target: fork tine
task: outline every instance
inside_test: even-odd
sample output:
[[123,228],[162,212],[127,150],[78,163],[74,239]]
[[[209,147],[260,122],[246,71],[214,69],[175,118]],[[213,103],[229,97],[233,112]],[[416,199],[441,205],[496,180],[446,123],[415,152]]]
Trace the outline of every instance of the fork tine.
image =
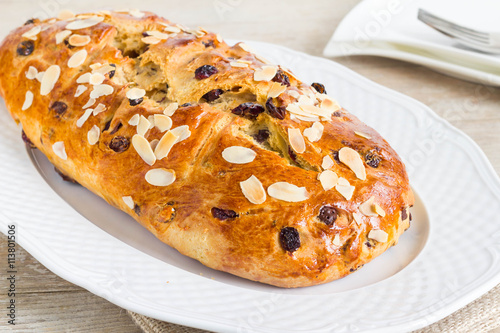
[[437,23],[440,23],[445,24],[453,29],[456,29],[468,34],[487,38],[489,37],[488,33],[480,31],[475,30],[458,24],[452,22],[437,16],[423,9],[419,9],[419,14],[418,12],[419,17],[426,17],[432,20]]

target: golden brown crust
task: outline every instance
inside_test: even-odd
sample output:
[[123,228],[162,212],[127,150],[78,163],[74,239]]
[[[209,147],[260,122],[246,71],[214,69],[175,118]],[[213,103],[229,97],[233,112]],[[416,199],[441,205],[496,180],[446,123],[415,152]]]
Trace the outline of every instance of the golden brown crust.
[[[251,119],[234,114],[230,111],[246,101],[265,106],[273,80],[254,81],[254,76],[265,64],[242,45],[228,46],[216,35],[201,30],[189,31],[151,13],[118,13],[103,12],[74,18],[74,22],[96,15],[105,19],[90,27],[74,30],[73,34],[91,36],[90,44],[72,47],[64,41],[56,45],[56,34],[64,30],[69,21],[49,20],[20,27],[7,36],[0,48],[0,91],[13,118],[22,124],[26,136],[41,150],[58,169],[133,217],[164,242],[210,267],[250,279],[283,287],[301,287],[328,282],[345,276],[395,244],[410,222],[406,209],[414,203],[403,163],[384,138],[343,109],[317,120],[325,127],[320,140],[313,143],[305,138],[305,152],[299,153],[289,152],[288,129],[297,127],[302,133],[314,123],[300,120],[287,111],[283,120],[273,117],[266,111]],[[151,167],[142,159],[131,142],[138,128],[128,122],[138,113],[146,118],[163,112],[173,102],[192,105],[179,107],[171,117],[174,128],[185,125],[189,126],[190,136],[173,145],[167,157],[157,160]],[[307,189],[308,199],[298,202],[289,202],[271,197],[268,192],[265,203],[253,204],[243,193],[239,184],[254,174],[266,189],[275,182],[286,182]],[[108,66],[103,84],[113,86],[112,93],[97,98],[90,108],[96,109],[100,103],[107,109],[91,116],[79,127],[92,90],[100,86],[76,82],[83,74],[97,71],[108,64],[115,64],[112,71]],[[299,95],[309,96],[318,103],[327,96],[315,93],[310,86],[299,81],[288,71],[281,69],[291,84],[272,102],[284,108],[297,102]],[[352,198],[348,200],[335,188],[325,191],[318,179],[323,159],[326,155],[335,160],[331,170],[355,187]],[[40,73],[53,65],[59,66],[62,74],[46,96],[40,94],[40,81],[25,76],[32,66]],[[351,147],[362,158],[367,180],[359,179],[350,167],[338,160],[338,151],[345,147]],[[222,156],[223,149],[238,145],[252,149],[257,155],[252,162],[244,164],[229,163]],[[147,171],[159,168],[175,171],[176,180],[168,186],[153,186],[145,179]],[[364,216],[358,207],[372,196],[383,212]],[[338,217],[330,226],[318,217],[323,206],[333,207]],[[279,238],[286,226],[298,231],[300,247],[292,231],[288,252]],[[195,70],[204,65],[214,65],[218,72],[204,79],[195,79]],[[83,64],[69,69],[68,60],[81,49],[88,51]],[[147,91],[142,101],[130,102],[126,95],[134,86]],[[35,37],[33,53],[21,55],[16,51],[21,43]],[[149,142],[162,138],[165,133],[154,126],[143,135]],[[237,217],[226,219],[216,218],[212,212],[213,207],[237,213]],[[214,89],[222,89],[223,96],[209,103],[203,96]],[[93,127],[99,128],[100,135],[95,146],[89,143],[88,136]],[[254,136],[263,128],[271,134],[265,143],[258,143]],[[171,34],[167,38],[156,41],[148,30]],[[33,103],[22,111],[27,91],[33,92]],[[61,141],[68,158],[64,160],[53,145]],[[26,33],[39,26],[43,30],[33,37]],[[370,230],[382,230],[382,239],[370,234]],[[130,208],[122,197],[134,200]]]

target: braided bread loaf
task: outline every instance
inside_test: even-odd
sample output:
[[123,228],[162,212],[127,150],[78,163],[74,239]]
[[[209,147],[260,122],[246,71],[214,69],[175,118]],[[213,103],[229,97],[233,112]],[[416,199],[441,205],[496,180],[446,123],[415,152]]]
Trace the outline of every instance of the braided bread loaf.
[[347,275],[394,245],[409,223],[409,208],[414,202],[403,163],[385,140],[326,95],[321,84],[309,85],[298,80],[291,72],[252,53],[243,42],[229,47],[218,35],[202,30],[190,30],[147,12],[102,12],[43,20],[31,20],[8,35],[0,47],[0,91],[13,118],[22,125],[26,139],[45,154],[61,173],[84,186],[134,218],[166,244],[210,267],[249,279],[282,287],[302,287],[328,282]]

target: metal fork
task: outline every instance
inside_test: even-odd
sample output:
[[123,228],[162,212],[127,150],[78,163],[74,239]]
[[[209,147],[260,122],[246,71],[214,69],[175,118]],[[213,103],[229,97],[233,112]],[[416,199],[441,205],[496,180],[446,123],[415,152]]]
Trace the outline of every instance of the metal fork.
[[419,9],[418,14],[418,19],[438,31],[450,37],[457,39],[457,42],[473,49],[492,54],[500,54],[500,32],[489,32],[479,31],[462,26],[439,17],[423,9]]

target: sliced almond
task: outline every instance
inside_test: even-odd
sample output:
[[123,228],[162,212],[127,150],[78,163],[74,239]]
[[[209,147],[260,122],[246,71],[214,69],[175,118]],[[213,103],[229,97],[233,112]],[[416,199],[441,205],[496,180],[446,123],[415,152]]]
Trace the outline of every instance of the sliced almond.
[[171,37],[171,35],[157,31],[147,31],[146,33],[150,36],[152,36],[158,39],[162,40],[167,39]]
[[135,114],[135,115],[131,117],[131,118],[128,122],[129,125],[133,126],[137,126],[139,124],[140,116],[139,114]]
[[29,39],[35,40],[37,39],[37,35],[41,32],[41,26],[36,26],[22,34],[23,35],[21,36]]
[[83,74],[77,78],[76,82],[80,84],[83,83],[89,83],[90,79],[92,74],[90,73],[85,73]]
[[32,104],[34,95],[33,94],[31,91],[26,91],[25,98],[25,100],[22,107],[22,111],[24,111],[28,109]]
[[74,47],[79,47],[87,45],[91,40],[90,36],[84,35],[73,34],[73,35],[69,37],[68,41],[69,45],[76,46]]
[[296,99],[298,99],[300,97],[300,93],[298,91],[294,90],[289,90],[288,93],[290,96]]
[[146,132],[150,129],[150,125],[151,125],[150,121],[142,115],[141,115],[139,119],[139,122],[137,126],[137,133],[141,136],[145,136]]
[[327,155],[323,157],[322,164],[322,168],[325,170],[332,168],[334,166],[334,162],[332,158],[328,155]]
[[300,129],[296,128],[289,128],[288,131],[288,138],[291,146],[293,150],[297,153],[301,154],[305,152],[306,148],[304,139],[300,131]]
[[153,150],[153,152],[156,148],[160,140],[156,139],[152,139],[154,140],[150,141],[150,145]]
[[248,52],[252,52],[253,50],[246,44],[242,42],[238,43],[238,46],[244,50],[244,51]]
[[88,108],[90,109],[85,110],[84,114],[77,120],[76,125],[80,129],[87,120],[89,118],[93,111],[93,109]]
[[315,116],[309,116],[295,115],[293,116],[302,121],[311,122],[319,122],[320,120],[320,118]]
[[166,26],[165,27],[163,30],[163,31],[171,33],[180,33],[181,31],[182,30],[178,27],[170,25]]
[[172,120],[170,117],[163,114],[155,114],[154,117],[154,124],[158,129],[161,133],[162,133],[172,128]]
[[266,199],[266,193],[259,179],[253,175],[245,181],[240,182],[240,187],[244,196],[253,204],[262,204]]
[[249,66],[247,65],[249,64],[240,62],[235,61],[231,61],[230,64],[233,67],[241,68],[245,68]]
[[129,10],[129,14],[137,18],[141,18],[145,16],[145,13],[140,11],[137,9],[131,9],[133,10]]
[[94,105],[96,101],[94,98],[89,98],[88,102],[84,105],[83,104],[82,109],[85,109],[90,107]]
[[282,93],[286,91],[287,87],[277,82],[274,82],[272,83],[267,95],[268,98],[275,98],[282,94]]
[[325,170],[319,175],[319,179],[324,190],[326,191],[331,189],[337,185],[339,177],[336,173],[330,170]]
[[361,226],[363,223],[362,215],[359,213],[355,212],[352,214],[353,218],[353,219],[358,226]]
[[361,204],[358,208],[361,213],[366,216],[373,216],[371,217],[378,216],[379,215],[375,212],[374,201],[375,197],[373,196],[370,197],[370,198]]
[[329,118],[330,116],[331,118],[331,112],[325,110],[313,105],[309,105],[305,104],[307,105],[300,105],[300,108],[305,112],[311,115],[312,115]]
[[273,79],[277,72],[277,67],[275,66],[265,65],[267,66],[263,66],[260,68],[255,70],[254,76],[254,80],[257,81],[269,81]]
[[51,92],[59,78],[60,74],[61,71],[59,66],[57,65],[51,65],[44,73],[41,81],[40,92],[41,95],[44,96],[48,95]]
[[65,9],[63,10],[62,10],[58,13],[57,18],[60,20],[67,20],[75,17],[75,14],[70,10]]
[[46,73],[43,71],[41,72],[40,72],[36,75],[35,79],[39,82],[41,83],[44,75]]
[[288,202],[298,202],[303,201],[308,199],[308,194],[305,187],[299,187],[295,185],[285,182],[278,182],[269,186],[267,190],[268,194],[272,197],[276,199],[281,200]]
[[86,59],[88,54],[86,50],[84,49],[79,51],[78,51],[72,55],[68,61],[68,67],[70,68],[74,68],[78,67],[84,63]]
[[153,169],[148,171],[145,176],[146,181],[150,184],[154,186],[166,186],[170,185],[174,182],[176,178],[175,171],[171,169],[157,168],[159,169]]
[[371,138],[371,136],[362,132],[354,131],[355,135],[365,138],[370,140]]
[[139,155],[147,164],[151,166],[155,163],[156,159],[156,157],[149,143],[143,136],[137,134],[132,137],[132,144],[134,148]]
[[31,66],[30,65],[28,71],[26,71],[26,78],[31,80],[35,79],[38,73],[38,71],[35,67]]
[[257,154],[252,149],[240,146],[232,146],[224,149],[222,153],[222,156],[227,162],[237,164],[244,164],[252,162],[255,158]]
[[123,196],[122,199],[125,204],[131,209],[134,209],[135,205],[135,204],[132,197],[130,196]]
[[159,160],[164,158],[167,157],[171,149],[176,142],[177,142],[178,138],[172,131],[167,131],[169,132],[165,133],[155,148],[154,153],[157,159]]
[[355,173],[356,177],[362,180],[366,180],[366,172],[365,167],[361,158],[358,152],[353,149],[349,147],[344,147],[339,150],[339,160],[346,165]]
[[178,108],[178,103],[171,103],[165,108],[166,109],[162,112],[166,115],[171,117],[175,112]]
[[90,97],[96,99],[100,97],[109,95],[113,93],[114,89],[111,85],[105,84],[95,85],[90,95]]
[[104,17],[97,16],[93,16],[85,19],[78,19],[71,22],[66,25],[66,29],[69,30],[77,30],[87,28],[96,25],[104,20]]
[[76,90],[75,93],[74,97],[78,97],[84,93],[88,88],[86,86],[82,85],[78,85]]
[[101,103],[100,103],[94,108],[93,113],[94,117],[95,116],[102,112],[103,112],[107,109],[105,105]]
[[333,245],[339,247],[341,244],[341,242],[339,234],[336,234],[332,242]]
[[260,55],[256,54],[255,53],[255,58],[261,62],[265,64],[271,64],[272,62]]
[[52,149],[55,155],[64,160],[67,160],[67,154],[65,149],[65,145],[63,141],[58,141],[60,142],[56,142],[52,145]]
[[345,178],[341,177],[339,177],[337,185],[335,187],[338,192],[347,200],[351,199],[355,189],[355,187],[350,185],[350,184]]
[[332,113],[341,109],[337,102],[327,97],[323,99],[320,105],[321,109],[327,110],[328,112]]
[[132,88],[126,92],[126,97],[131,100],[135,100],[145,96],[146,92],[144,89],[138,88]]
[[56,44],[60,44],[65,39],[72,34],[72,31],[68,30],[64,30],[59,32],[55,34]]
[[310,128],[306,128],[304,131],[304,136],[307,137],[310,142],[316,142],[320,140],[322,136],[324,128],[324,126],[319,122],[315,122]]
[[92,68],[92,64],[91,67],[93,70],[92,69],[92,74],[100,74],[105,75],[110,72],[116,70],[116,67],[112,66],[108,64],[109,65],[94,64],[100,66],[95,66],[95,68]]
[[100,129],[98,126],[94,125],[93,126],[89,131],[87,134],[88,141],[90,145],[94,145],[99,141],[100,133]]
[[149,117],[147,118],[150,123],[149,129],[151,129],[156,126],[155,125],[154,119],[155,121],[154,115],[149,115],[151,116],[147,116]]
[[380,206],[376,203],[374,203],[374,209],[376,213],[382,217],[385,217],[386,214],[382,207]]
[[94,73],[90,75],[89,79],[89,83],[92,85],[98,85],[102,84],[105,79],[105,77],[103,74],[99,73]]
[[368,237],[368,238],[372,239],[378,242],[384,243],[388,241],[388,233],[382,230],[378,229],[373,229],[369,232]]
[[143,43],[153,45],[157,44],[161,42],[161,39],[157,38],[153,36],[148,36],[141,38],[141,40]]
[[216,34],[216,40],[220,43],[224,42],[223,41],[223,40],[220,34]]
[[294,103],[287,105],[286,110],[289,111],[289,112],[299,116],[310,117],[315,117],[319,120],[316,116],[303,110],[298,104]]
[[191,133],[191,132],[188,125],[182,125],[171,130],[178,138],[176,143],[178,143],[190,137]]

